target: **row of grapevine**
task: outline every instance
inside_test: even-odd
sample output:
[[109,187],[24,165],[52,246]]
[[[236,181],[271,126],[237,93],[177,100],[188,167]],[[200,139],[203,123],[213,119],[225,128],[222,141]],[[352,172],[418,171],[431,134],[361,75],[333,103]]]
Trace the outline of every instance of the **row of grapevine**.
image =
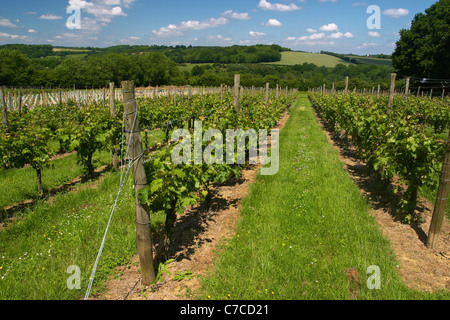
[[314,106],[335,131],[343,134],[346,140],[351,142],[356,148],[359,157],[375,170],[380,173],[383,178],[389,181],[395,176],[399,176],[408,187],[402,200],[402,211],[404,220],[408,222],[418,219],[415,211],[419,189],[425,185],[435,186],[441,167],[445,150],[445,143],[450,125],[450,116],[449,99],[433,99],[427,98],[395,96],[392,106],[389,106],[389,97],[385,96],[380,97],[355,94],[357,93],[329,95],[309,93],[309,97]]
[[[290,94],[273,94],[267,104],[263,93],[245,94],[241,99],[239,113],[237,112],[232,95],[218,96],[212,96],[207,99],[196,97],[187,104],[171,108],[164,108],[164,100],[159,100],[158,104],[147,101],[138,100],[139,110],[139,123],[153,128],[156,123],[165,124],[164,128],[169,132],[176,128],[188,128],[191,136],[189,149],[194,150],[195,134],[191,120],[202,120],[202,133],[211,128],[218,130],[225,136],[227,129],[253,129],[257,132],[261,129],[269,130],[275,126],[284,112],[294,102],[295,96]],[[165,236],[159,247],[157,258],[168,258],[163,255],[168,252],[171,240],[171,235],[178,213],[182,213],[187,206],[196,204],[198,201],[206,199],[210,196],[210,186],[215,183],[222,183],[239,174],[245,164],[226,164],[225,153],[222,154],[223,160],[213,164],[203,163],[199,164],[191,163],[176,164],[171,160],[175,147],[187,141],[178,141],[152,155],[151,161],[145,163],[148,185],[139,191],[139,198],[142,204],[149,208],[150,213],[164,212],[166,218],[163,232]],[[226,141],[215,141],[209,142],[202,141],[202,150],[214,144],[216,148],[226,150]],[[249,145],[247,140],[245,149],[248,153]],[[249,160],[246,156],[246,165]],[[219,155],[215,154],[216,160]]]
[[[99,103],[88,105],[80,105],[71,99],[68,103],[36,108],[9,111],[6,118],[6,123],[0,127],[0,167],[7,169],[23,167],[29,165],[36,171],[38,193],[43,194],[42,179],[42,170],[52,165],[52,158],[58,153],[76,151],[80,165],[84,167],[87,176],[92,178],[94,173],[95,165],[94,153],[101,151],[120,149],[122,141],[117,140],[116,145],[112,145],[112,137],[119,135],[122,129],[123,117],[123,102],[117,102],[117,111],[115,117],[111,117],[110,108],[103,103]],[[161,96],[156,99],[152,97],[138,98],[139,112],[139,121],[145,127],[144,132],[148,133],[153,130],[160,128],[166,131],[168,138],[171,131],[186,124],[192,128],[192,121],[202,116],[225,116],[216,112],[222,107],[225,111],[232,102],[232,96],[226,89],[220,96],[218,87],[214,94],[202,95],[200,91],[195,95],[191,95],[175,100],[173,96]],[[253,114],[253,118],[260,117],[262,121],[270,121],[272,115],[265,116],[256,113],[257,108],[253,109],[246,106],[254,104],[256,100],[261,101],[263,94],[259,92],[252,92],[248,91],[242,98],[243,111],[241,117],[248,111]],[[271,93],[272,97],[280,93]]]

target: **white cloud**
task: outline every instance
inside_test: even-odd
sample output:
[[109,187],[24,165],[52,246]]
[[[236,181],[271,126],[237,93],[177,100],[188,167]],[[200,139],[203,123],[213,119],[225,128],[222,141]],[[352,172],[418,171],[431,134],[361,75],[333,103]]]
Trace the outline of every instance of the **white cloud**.
[[369,4],[364,2],[357,2],[352,4],[354,5],[352,6],[369,6]]
[[383,11],[383,14],[386,15],[393,17],[391,18],[396,18],[396,19],[409,14],[409,10],[407,9],[400,8],[396,9],[388,9]]
[[218,18],[211,18],[207,20],[203,21],[195,21],[190,20],[188,21],[184,21],[179,24],[170,24],[166,27],[162,27],[158,30],[153,30],[152,33],[157,36],[162,37],[182,36],[188,30],[200,30],[218,27],[219,26],[224,25],[229,23],[228,19],[224,17]]
[[141,38],[136,36],[131,36],[130,39],[133,40],[141,40]]
[[304,41],[308,40],[308,37],[306,36],[303,36],[299,37],[289,37],[284,40],[286,41]]
[[381,37],[381,34],[375,31],[368,31],[368,35],[371,37]]
[[206,38],[210,41],[214,41],[229,42],[233,41],[232,38],[228,38],[224,37],[223,36],[219,34],[220,35],[211,35]]
[[321,31],[332,32],[336,31],[337,33],[338,29],[338,26],[334,23],[329,23],[331,24],[321,26],[320,29]]
[[55,15],[56,14],[44,14],[40,16],[39,19],[44,20],[58,20],[63,19],[63,17]]
[[309,28],[305,30],[310,33],[314,33],[319,32],[317,30],[312,28]]
[[349,38],[353,38],[354,36],[352,33],[348,32],[347,31],[344,35],[344,37]]
[[309,46],[315,46],[319,45],[322,46],[333,45],[336,43],[333,41],[307,41],[302,44]]
[[234,12],[231,10],[227,10],[221,15],[231,19],[242,20],[250,20],[251,18],[248,13],[240,13]]
[[9,38],[13,40],[18,39],[19,39],[23,40],[28,38],[28,36],[22,36],[11,34],[0,32],[0,38]]
[[327,36],[323,33],[316,33],[312,34],[312,35],[308,37],[308,39],[313,40],[321,39],[326,37]]
[[341,32],[335,32],[337,33],[333,33],[327,37],[330,37],[328,38],[338,39],[342,39],[344,36],[345,35]]
[[249,34],[251,37],[265,36],[265,33],[261,32],[250,31]]
[[6,27],[13,28],[17,28],[18,26],[12,23],[9,19],[1,17],[0,18],[0,27]]
[[29,33],[37,33],[37,31],[33,29],[29,29],[28,32]]
[[358,49],[363,49],[376,46],[376,44],[374,43],[364,43],[360,46],[356,47]]
[[[98,33],[111,22],[114,17],[120,17],[127,16],[127,15],[122,8],[129,8],[136,0],[94,0],[90,1],[82,0],[68,0],[68,6],[77,7],[83,11],[82,16],[83,17],[81,25],[81,29],[83,29],[85,33]],[[87,16],[84,12],[94,17]]]
[[282,23],[276,19],[269,19],[267,23],[266,22],[266,26],[273,27],[281,27],[282,25]]
[[265,0],[260,0],[258,7],[264,10],[270,10],[282,12],[288,12],[292,11],[301,10],[302,8],[293,3],[292,3],[288,5],[279,3],[275,3],[273,4]]

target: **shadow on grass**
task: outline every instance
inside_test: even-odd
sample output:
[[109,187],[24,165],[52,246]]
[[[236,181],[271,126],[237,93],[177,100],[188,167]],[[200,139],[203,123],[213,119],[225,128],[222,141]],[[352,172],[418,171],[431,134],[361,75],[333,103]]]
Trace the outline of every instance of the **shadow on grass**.
[[111,165],[105,165],[100,168],[96,169],[92,177],[91,178],[86,174],[73,179],[70,181],[59,186],[49,189],[44,188],[44,192],[42,196],[38,197],[33,197],[31,196],[26,200],[8,207],[6,207],[0,210],[0,231],[3,224],[8,221],[13,220],[17,214],[27,209],[32,207],[42,200],[47,200],[56,195],[63,193],[69,192],[73,190],[75,186],[85,183],[90,182],[98,181],[102,174],[103,174],[113,169]]
[[[190,260],[192,255],[197,251],[199,247],[206,243],[212,242],[212,239],[207,237],[201,237],[208,229],[209,224],[214,222],[219,212],[228,208],[238,205],[239,199],[228,199],[220,195],[220,187],[233,187],[241,184],[245,181],[243,177],[235,177],[222,184],[216,184],[210,188],[210,194],[207,199],[201,202],[196,206],[187,209],[182,216],[177,219],[174,229],[171,235],[171,243],[167,257],[169,259],[183,260],[185,259]],[[160,246],[162,242],[162,234],[156,234],[154,241]]]

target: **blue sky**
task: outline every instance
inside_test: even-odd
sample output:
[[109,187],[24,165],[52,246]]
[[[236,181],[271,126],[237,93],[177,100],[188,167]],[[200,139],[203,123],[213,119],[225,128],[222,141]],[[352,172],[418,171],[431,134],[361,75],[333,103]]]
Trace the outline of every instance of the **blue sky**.
[[[369,54],[382,53],[391,54],[399,37],[398,32],[403,28],[409,28],[411,21],[417,13],[422,12],[437,0],[421,0],[417,1],[399,0],[395,1],[383,0],[374,1],[356,0],[199,0],[192,1],[174,0],[157,1],[149,0],[0,0],[0,44],[14,43],[35,44],[51,44],[55,46],[87,46],[104,47],[122,44],[192,45],[221,46],[261,44],[277,44],[296,50],[315,52],[322,50],[344,53]],[[367,13],[367,8],[372,5],[378,6],[380,10],[380,28],[368,29],[367,20],[376,12]],[[80,9],[80,29],[68,28],[67,21],[75,11],[66,12],[69,6]]]

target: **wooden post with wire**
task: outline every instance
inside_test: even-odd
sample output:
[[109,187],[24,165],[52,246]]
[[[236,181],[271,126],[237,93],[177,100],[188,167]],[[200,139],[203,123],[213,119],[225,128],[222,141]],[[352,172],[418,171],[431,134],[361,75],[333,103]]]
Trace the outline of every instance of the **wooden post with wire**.
[[390,90],[388,106],[389,108],[388,113],[391,113],[392,111],[393,100],[394,100],[395,89],[396,73],[392,73],[391,76]]
[[445,158],[443,164],[439,184],[438,191],[433,213],[432,220],[430,226],[427,242],[427,247],[430,249],[434,249],[436,246],[438,241],[439,235],[441,231],[445,213],[446,206],[448,201],[448,197],[450,189],[450,131],[449,134],[446,145],[446,149]]
[[[115,130],[113,130],[112,137],[112,162],[113,170],[117,171],[118,169],[118,160],[116,144],[117,144],[117,138]],[[114,82],[109,83],[110,91],[110,110],[111,118],[113,119],[113,123],[115,122],[114,120],[116,117],[115,96],[115,86]]]
[[237,114],[239,114],[240,96],[240,74],[235,74],[234,85],[234,104]]
[[5,98],[5,91],[3,85],[0,89],[0,102],[2,110],[3,124],[6,133],[8,130],[8,119],[7,108]]
[[405,90],[405,98],[408,98],[409,96],[410,79],[410,77],[407,77],[406,79]]
[[142,282],[146,287],[155,281],[155,275],[153,255],[153,244],[151,230],[149,210],[146,205],[142,205],[138,198],[139,191],[147,185],[147,181],[143,158],[143,150],[139,124],[137,106],[135,98],[135,90],[134,81],[122,81],[124,113],[124,119],[126,134],[126,138],[129,157],[133,162],[132,171],[135,190],[136,218],[136,229],[137,245],[142,275]]

